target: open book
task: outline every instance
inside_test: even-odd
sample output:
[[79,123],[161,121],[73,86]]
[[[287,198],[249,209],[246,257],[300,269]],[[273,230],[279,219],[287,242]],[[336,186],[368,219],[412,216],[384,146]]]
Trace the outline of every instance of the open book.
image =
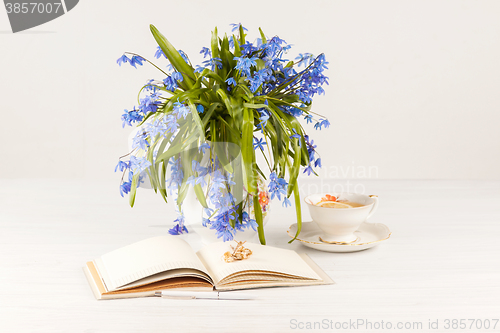
[[265,287],[314,285],[321,284],[331,284],[334,282],[305,254],[300,255],[293,251],[246,242],[244,246],[253,252],[248,259],[226,262],[223,257],[225,252],[230,251],[235,242],[214,243],[196,252],[182,238],[166,235],[146,239],[110,252],[86,264],[84,271],[96,298],[105,299],[154,296],[155,291],[173,288],[181,290],[206,291],[216,290],[223,291]]

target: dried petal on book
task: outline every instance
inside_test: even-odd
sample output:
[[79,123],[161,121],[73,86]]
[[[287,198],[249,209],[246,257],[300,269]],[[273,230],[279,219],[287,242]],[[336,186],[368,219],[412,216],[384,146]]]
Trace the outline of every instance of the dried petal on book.
[[223,260],[228,263],[238,260],[241,260],[248,259],[252,253],[253,252],[249,249],[244,247],[243,244],[246,242],[241,242],[235,241],[237,244],[234,248],[231,244],[232,253],[229,251],[225,252],[223,256]]

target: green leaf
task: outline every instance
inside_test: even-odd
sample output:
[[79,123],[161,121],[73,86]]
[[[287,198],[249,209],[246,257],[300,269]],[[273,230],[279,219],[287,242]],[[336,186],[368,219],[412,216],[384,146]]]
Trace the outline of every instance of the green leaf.
[[227,71],[232,69],[233,68],[232,63],[232,57],[229,50],[229,42],[227,36],[225,35],[221,42],[220,52],[220,56],[222,64],[223,64],[222,69],[219,69],[216,65],[216,71],[221,75],[219,76],[226,77],[227,75]]
[[220,116],[216,117],[221,121],[222,125],[226,125],[223,128],[229,132],[234,136],[238,136],[240,135],[233,127],[229,125],[227,121],[225,120]]
[[[239,39],[240,45],[246,44],[245,43],[245,35],[244,30],[242,25],[240,23],[239,28]],[[238,41],[234,41],[236,45],[237,42]]]
[[[242,203],[237,206],[237,211],[236,211],[238,218],[238,222],[241,223],[243,222],[243,203]],[[236,221],[234,220],[230,220],[231,227],[235,228]]]
[[161,167],[160,178],[161,186],[159,190],[160,193],[165,202],[168,203],[167,199],[166,182],[166,163],[164,162],[161,163]]
[[185,61],[179,53],[167,39],[159,31],[155,26],[151,24],[150,29],[155,39],[167,58],[175,69],[183,75],[184,79],[180,84],[182,87],[185,83],[186,89],[192,89],[194,82],[194,69],[189,65]]
[[215,110],[217,106],[222,105],[222,103],[216,102],[215,102],[211,104],[208,110],[204,113],[202,122],[203,124],[203,128],[205,128],[210,120],[212,119],[212,115]]
[[188,100],[188,105],[190,106],[191,112],[192,117],[196,126],[195,131],[197,131],[200,136],[200,140],[201,138],[204,143],[205,139],[204,132],[204,127],[198,112],[195,105],[194,104],[191,100]]
[[140,175],[139,174],[133,176],[131,185],[131,189],[129,193],[129,203],[132,208],[134,206],[136,193],[138,180]]
[[214,79],[216,81],[221,85],[225,85],[225,81],[222,78],[222,77],[215,73],[209,70],[205,75],[206,77]]
[[273,165],[278,165],[279,152],[279,147],[282,147],[281,142],[278,143],[277,133],[272,122],[273,121],[268,121],[268,122],[265,128],[265,133],[271,142],[271,144],[268,143],[268,147],[272,150],[273,160]]
[[243,110],[242,139],[241,142],[241,149],[244,167],[246,175],[246,181],[245,183],[249,193],[256,193],[257,189],[254,179],[254,171],[253,167],[254,163],[253,135],[253,124],[254,122],[253,111],[245,107]]
[[161,155],[163,153],[166,146],[169,143],[171,138],[173,134],[172,133],[168,133],[166,137],[164,137],[164,138],[159,146],[157,153],[157,156]]
[[226,93],[223,89],[219,88],[216,92],[221,98],[225,105],[230,115],[233,116],[233,112],[232,105]]
[[247,96],[251,99],[255,98],[254,97],[254,95],[248,87],[249,86],[245,86],[247,85],[239,83],[234,89],[235,92],[237,88],[238,89],[241,89],[246,95]]
[[255,217],[256,221],[258,225],[258,233],[260,242],[262,245],[266,245],[265,237],[264,232],[263,220],[261,208],[259,201],[258,194],[254,194],[256,195],[253,195],[253,202]]
[[[240,133],[241,133],[241,125],[243,121],[243,107],[241,99],[235,98],[231,96],[230,97],[231,107],[233,112],[231,117],[232,121],[231,127],[233,128]],[[240,136],[240,134],[238,134],[238,139]]]
[[256,68],[257,70],[261,70],[265,68],[265,62],[261,59],[257,59],[255,60],[256,64]]
[[233,40],[235,49],[234,52],[234,56],[239,57],[241,57],[241,51],[239,43],[235,42],[236,40],[237,42],[237,39],[233,33],[232,37],[233,35]]
[[267,43],[267,39],[266,39],[265,35],[260,27],[259,26],[259,30],[261,37],[262,41],[262,45],[263,44]]
[[178,195],[176,201],[179,211],[182,211],[182,204],[186,196],[189,189],[189,184],[187,184],[187,182],[186,177],[185,176],[180,187],[178,191]]
[[216,26],[214,30],[212,33],[211,44],[212,58],[217,58],[221,57],[219,56],[218,39],[218,35],[217,28]]
[[311,66],[316,62],[312,61],[304,70],[289,78],[284,82],[267,94],[269,96],[273,96],[275,95],[279,92],[292,84],[292,83],[296,83],[301,76],[308,71]]
[[196,184],[194,187],[194,190],[197,197],[200,203],[203,207],[208,208],[208,206],[206,200],[205,195],[200,184]]
[[287,196],[288,195],[289,197],[292,191],[295,187],[297,180],[298,174],[300,170],[301,160],[300,155],[301,157],[301,148],[299,144],[298,143],[298,139],[293,139],[292,145],[294,148],[294,152],[293,163],[289,171],[289,183]]
[[[167,161],[172,157],[187,149],[191,143],[195,142],[199,137],[200,136],[195,133],[191,133],[182,143],[175,144],[174,145],[175,139],[171,146],[167,149],[167,151],[157,156],[156,163],[158,164],[163,161]],[[179,135],[175,137],[177,138],[182,138]]]
[[198,89],[192,89],[188,91],[184,92],[181,92],[171,97],[171,98],[165,106],[165,111],[169,111],[173,109],[173,104],[178,101],[183,102],[188,99],[195,99],[199,97],[202,94],[211,90],[208,88],[200,88]]
[[155,140],[155,142],[151,144],[150,148],[147,150],[147,154],[146,159],[152,164],[148,167],[147,171],[150,182],[155,192],[157,192],[157,190],[159,186],[159,179],[157,169],[155,168],[154,155],[155,148],[159,141],[160,140]]
[[294,194],[296,212],[297,222],[297,231],[294,238],[287,243],[292,243],[299,235],[301,231],[302,224],[301,209],[301,204],[298,183],[295,183],[295,186],[293,190]]
[[[214,144],[212,145],[214,149],[215,153],[221,164],[224,169],[229,172],[232,173],[234,172],[231,165],[231,161],[228,158],[228,152],[223,149],[227,148],[225,142],[227,142],[226,138],[222,138],[214,137],[213,140]],[[213,134],[220,133],[224,132],[219,130],[224,129],[222,128],[218,125],[217,132]],[[215,125],[215,120],[214,123]]]

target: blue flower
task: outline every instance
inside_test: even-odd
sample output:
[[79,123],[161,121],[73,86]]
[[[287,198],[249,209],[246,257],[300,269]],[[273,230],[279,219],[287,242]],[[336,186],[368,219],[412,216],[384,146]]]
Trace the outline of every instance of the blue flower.
[[265,68],[255,72],[253,76],[249,78],[250,84],[250,88],[252,92],[256,92],[259,87],[264,83],[269,80],[271,75],[269,70]]
[[137,69],[136,64],[141,66],[143,65],[142,62],[146,60],[145,59],[139,56],[135,55],[131,58],[130,62],[131,66],[132,66]]
[[188,233],[186,226],[181,226],[178,224],[177,223],[174,227],[168,230],[169,234],[174,235],[179,235],[184,233]]
[[255,219],[249,219],[246,224],[246,225],[248,229],[252,228],[255,231],[257,231],[258,227],[258,225]]
[[187,64],[190,64],[189,60],[187,56],[183,51],[179,49],[180,50],[177,50],[181,56]]
[[188,176],[187,182],[186,180],[187,184],[189,184],[194,187],[196,184],[196,178],[194,176],[190,176],[189,178]]
[[204,143],[199,146],[199,151],[202,151],[203,154],[205,154],[205,150],[208,149],[210,149],[210,145],[208,143]]
[[115,169],[115,173],[119,168],[120,172],[122,172],[126,169],[129,168],[129,164],[126,162],[120,160],[116,166]]
[[173,111],[172,113],[177,116],[177,119],[179,119],[182,117],[185,119],[190,112],[191,111],[189,107],[186,105],[179,102],[175,102],[173,107]]
[[291,129],[293,130],[294,134],[290,136],[290,139],[295,138],[300,139],[301,136],[298,134],[297,133],[295,129],[296,128]]
[[195,185],[196,184],[200,184],[201,187],[203,187],[207,185],[207,182],[205,180],[205,175],[203,174],[201,175],[199,175],[196,179]]
[[132,148],[135,149],[139,148],[145,151],[147,150],[150,145],[149,141],[147,140],[148,138],[148,134],[145,132],[138,132],[134,138],[133,137]]
[[313,54],[309,53],[303,53],[305,54],[299,53],[299,56],[294,59],[298,61],[297,62],[298,66],[304,65],[304,67],[306,67],[310,65],[314,58]]
[[237,83],[233,77],[228,78],[225,82],[229,85],[231,85],[236,86],[237,84]]
[[215,67],[222,69],[222,67],[223,67],[221,58],[217,58],[210,58],[209,60],[203,61],[203,63],[205,66],[206,67],[210,67],[212,71],[215,71]]
[[326,119],[320,119],[314,126],[315,129],[320,130],[321,130],[322,127],[328,128],[330,126],[330,122]]
[[168,181],[168,185],[169,193],[171,194],[181,185],[184,178],[184,176],[181,165],[180,160],[180,158],[176,160],[173,156],[172,159],[168,161],[171,166],[170,171],[171,169],[171,175],[169,180],[166,181]]
[[[232,28],[232,30],[230,31],[234,32],[238,30],[239,30],[239,28],[241,25],[241,23],[236,24],[232,23],[230,25]],[[244,31],[249,31],[246,28],[242,27]]]
[[286,196],[286,193],[288,184],[285,179],[277,177],[276,173],[272,172],[270,175],[270,181],[268,186],[269,192],[271,195],[271,199],[274,199],[275,195],[281,202],[281,195]]
[[151,123],[146,123],[145,128],[150,138],[152,139],[156,138],[157,135],[164,136],[166,131],[168,130],[167,126],[166,119],[167,118],[163,117],[159,119],[158,119]]
[[132,170],[134,174],[138,174],[140,173],[151,165],[151,163],[144,157],[137,157],[132,155],[130,159],[130,169]]
[[202,71],[206,68],[199,65],[196,65],[196,70],[195,68],[194,72],[199,73],[204,72]]
[[235,230],[231,225],[231,221],[237,219],[237,215],[234,206],[228,206],[213,219],[210,229],[214,229],[216,232],[217,238],[223,238],[224,242],[232,240],[234,236]]
[[167,129],[170,133],[175,133],[179,127],[179,124],[177,123],[177,119],[175,115],[168,115],[166,118],[165,122]]
[[122,55],[119,59],[118,57],[117,63],[121,66],[122,62],[123,63],[131,62],[131,61],[126,55]]
[[256,57],[249,58],[244,56],[240,56],[242,57],[235,57],[232,59],[237,60],[237,64],[235,68],[236,69],[240,70],[242,74],[243,73],[247,75],[246,76],[250,77],[251,76],[250,69],[252,66],[256,66],[257,65],[255,60],[259,59]]
[[177,81],[171,76],[168,77],[163,80],[163,84],[164,83],[166,89],[170,90],[170,91],[174,92],[178,87]]
[[309,177],[311,173],[315,173],[314,172],[312,168],[310,163],[306,168],[305,168],[303,173],[307,173],[307,174]]
[[158,46],[154,56],[155,56],[156,59],[158,59],[162,56],[167,59],[167,58],[160,46]]
[[123,198],[124,196],[124,194],[128,194],[130,192],[131,188],[131,182],[123,182],[120,186],[120,194]]
[[283,207],[286,207],[291,206],[290,200],[286,197],[285,196],[282,204]]
[[212,223],[210,219],[211,218],[208,218],[202,217],[202,226],[205,227],[206,227]]
[[204,108],[203,105],[199,104],[196,106],[196,108],[198,112],[198,113],[202,113],[204,112]]
[[264,145],[268,144],[267,143],[263,141],[263,138],[257,139],[255,137],[253,138],[254,142],[254,150],[257,150],[255,149],[260,148],[262,150],[264,150],[263,144]]
[[125,127],[126,124],[130,126],[132,126],[132,123],[137,122],[139,122],[143,120],[143,116],[141,114],[140,116],[139,110],[136,110],[134,106],[134,109],[130,111],[126,110],[127,109],[123,110],[126,112],[121,116],[122,122],[123,120],[122,127]]
[[152,113],[156,112],[159,104],[158,100],[160,96],[158,92],[152,94],[144,96],[144,97],[140,99],[140,103],[138,111],[146,115],[151,112]]
[[180,73],[176,71],[172,73],[171,76],[174,80],[182,82],[183,80],[183,75]]
[[320,167],[320,168],[322,167],[321,162],[321,158],[318,158],[315,162],[315,167]]
[[188,231],[184,223],[185,222],[184,215],[181,213],[180,213],[177,218],[177,219],[173,221],[178,223],[172,228],[167,231],[172,235],[179,235],[184,233],[188,233]]
[[208,57],[206,56],[211,57],[211,52],[209,48],[205,47],[204,46],[200,52],[200,54],[203,54],[203,57],[205,58]]
[[254,47],[253,44],[247,41],[246,43],[240,46],[242,55],[248,56],[246,55],[251,55],[253,51],[257,50],[258,49]]
[[301,109],[291,106],[282,106],[281,108],[287,113],[294,116],[295,117],[299,117],[301,116],[303,112]]
[[312,120],[312,116],[310,113],[308,116],[307,114],[304,118],[306,121],[306,123],[310,123],[314,122]]
[[[283,52],[285,52],[292,47],[288,45],[287,46],[285,41],[277,36],[275,36],[269,40],[263,46],[262,52],[265,56],[264,58],[269,61],[280,58]],[[272,68],[275,69],[277,68]]]
[[[262,133],[263,132],[263,128],[266,127],[267,123],[270,117],[269,112],[265,109],[259,109],[261,116],[259,119],[262,121],[258,124],[256,126],[259,130],[260,128]],[[266,101],[267,103],[267,100]]]
[[145,88],[146,91],[150,91],[154,93],[158,91],[157,90],[160,88],[155,84],[154,83],[155,79],[151,79],[146,83]]

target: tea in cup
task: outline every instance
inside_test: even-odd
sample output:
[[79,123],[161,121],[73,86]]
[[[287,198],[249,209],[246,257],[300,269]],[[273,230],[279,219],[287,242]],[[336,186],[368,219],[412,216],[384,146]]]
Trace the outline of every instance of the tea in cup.
[[339,243],[348,244],[356,241],[357,237],[354,233],[359,227],[364,222],[373,215],[378,205],[378,197],[353,193],[323,193],[306,196],[305,201],[308,207],[312,219],[324,233],[320,236],[320,240],[327,243]]

